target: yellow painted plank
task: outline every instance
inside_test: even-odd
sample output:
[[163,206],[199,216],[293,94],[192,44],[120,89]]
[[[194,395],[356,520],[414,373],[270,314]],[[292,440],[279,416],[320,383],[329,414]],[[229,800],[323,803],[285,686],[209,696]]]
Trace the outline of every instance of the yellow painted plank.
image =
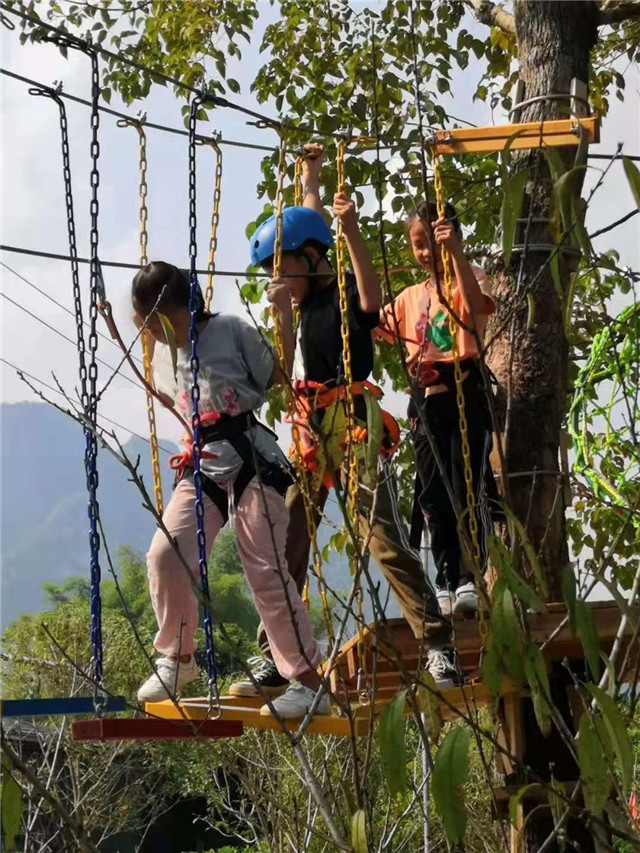
[[[317,734],[337,736],[364,735],[370,726],[370,710],[357,708],[352,712],[353,724],[348,718],[329,715],[316,715],[306,730],[309,734]],[[241,720],[246,728],[277,731],[282,731],[279,722],[271,716],[261,715],[256,707],[225,704],[227,697],[221,697],[221,719],[230,720]],[[179,707],[188,719],[201,720],[207,718],[209,706],[208,699],[206,697],[199,699],[182,700]],[[167,719],[182,719],[181,713],[169,699],[162,702],[146,703],[145,710],[150,715]],[[286,725],[289,730],[296,731],[300,724],[301,720],[289,720]]]
[[508,140],[514,137],[510,149],[533,149],[542,147],[577,146],[579,142],[578,134],[570,132],[579,123],[583,128],[589,143],[596,143],[600,141],[599,129],[600,125],[599,119],[595,117],[578,119],[568,119],[476,128],[456,128],[449,130],[435,131],[435,147],[440,155],[453,155],[465,153],[483,153],[502,150],[506,147]]

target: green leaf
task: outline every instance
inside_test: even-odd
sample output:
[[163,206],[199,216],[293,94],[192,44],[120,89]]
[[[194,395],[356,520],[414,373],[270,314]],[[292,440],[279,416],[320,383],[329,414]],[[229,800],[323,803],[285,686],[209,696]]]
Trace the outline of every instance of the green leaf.
[[483,681],[489,688],[495,697],[498,695],[502,680],[499,669],[499,662],[498,657],[493,648],[492,639],[490,635],[485,650],[482,656],[482,663]]
[[625,722],[614,700],[604,691],[600,687],[593,684],[586,684],[587,688],[595,699],[602,712],[605,725],[618,760],[625,789],[629,790],[632,784],[633,776],[634,753]]
[[603,748],[590,715],[586,710],[582,715],[579,726],[578,749],[578,759],[580,770],[580,776],[583,786],[585,804],[587,808],[597,814],[601,813],[607,801],[611,785],[606,756],[606,752]]
[[519,682],[524,681],[523,640],[522,631],[514,605],[513,595],[508,587],[499,582],[494,588],[491,621],[493,647],[498,658],[504,665],[509,675]]
[[446,835],[451,844],[462,844],[464,840],[467,816],[461,787],[466,780],[469,768],[469,757],[470,735],[466,728],[458,726],[449,731],[436,754],[432,777],[432,789],[436,811],[442,820]]
[[547,697],[551,694],[546,666],[542,653],[537,645],[529,644],[526,649],[525,656],[525,673],[530,687],[535,715],[543,735],[548,736],[551,729],[551,717]]
[[511,796],[509,800],[509,817],[510,821],[514,827],[518,828],[518,809],[522,799],[530,789],[536,787],[536,783],[531,783],[521,787],[516,794]]
[[537,581],[542,594],[546,597],[548,594],[547,586],[538,559],[536,551],[529,539],[522,524],[507,504],[503,503],[501,505],[504,510],[507,517],[512,537],[514,539],[516,534],[522,546],[528,561],[530,567]]
[[177,382],[177,348],[174,329],[170,321],[167,316],[159,312],[156,312],[160,321],[167,344],[170,350],[174,378]]
[[560,211],[565,232],[571,230],[574,224],[574,211],[573,202],[577,194],[577,191],[583,179],[586,168],[585,166],[579,166],[571,169],[563,174],[559,180],[553,185],[552,196],[556,202]]
[[561,252],[555,248],[550,258],[550,268],[555,289],[559,302],[564,302],[564,289],[560,270],[562,261]]
[[383,710],[378,727],[378,741],[388,786],[391,796],[404,793],[407,788],[407,766],[405,736],[405,721],[404,714],[406,695],[406,689],[396,694],[392,700]]
[[521,213],[524,193],[530,172],[526,168],[513,176],[505,187],[500,217],[502,236],[502,250],[505,267],[509,267],[519,218]]
[[577,589],[575,573],[570,563],[568,563],[563,567],[561,581],[561,586],[563,598],[567,608],[567,612],[571,633],[575,636],[577,632],[576,605],[577,597]]
[[575,609],[577,633],[580,637],[585,654],[593,679],[597,682],[600,677],[600,650],[597,632],[591,610],[583,600],[577,600]]
[[545,148],[544,153],[547,160],[552,178],[555,184],[557,183],[565,172],[565,165],[558,151],[554,148]]
[[491,562],[497,567],[500,574],[505,580],[512,592],[526,605],[538,613],[546,613],[546,607],[538,595],[511,566],[511,558],[504,543],[494,534],[490,534],[487,541]]
[[360,809],[352,815],[351,824],[351,846],[353,853],[369,853],[369,849],[366,832],[366,816],[364,810]]
[[378,468],[378,463],[384,432],[381,410],[377,399],[369,390],[363,389],[367,415],[367,439],[365,451],[365,462],[366,480],[365,485],[373,489],[377,480]]
[[3,753],[2,758],[2,777],[0,789],[0,802],[2,837],[3,842],[2,849],[10,853],[16,849],[15,839],[20,829],[23,810],[23,796],[21,787],[10,774],[9,761]]
[[623,167],[631,188],[633,196],[638,207],[640,210],[640,171],[633,161],[623,157]]

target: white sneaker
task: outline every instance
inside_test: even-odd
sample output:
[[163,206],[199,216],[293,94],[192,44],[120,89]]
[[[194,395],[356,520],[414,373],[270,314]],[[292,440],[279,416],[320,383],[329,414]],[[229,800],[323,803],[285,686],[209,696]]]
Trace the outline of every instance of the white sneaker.
[[433,678],[438,689],[446,689],[451,688],[460,684],[460,678],[455,666],[454,659],[454,653],[452,649],[431,650],[428,655],[425,669]]
[[138,692],[137,697],[140,703],[163,701],[180,692],[186,684],[196,679],[198,675],[198,669],[192,654],[189,662],[185,663],[173,658],[164,657],[159,659],[155,662],[157,672],[150,676],[141,687]]
[[440,612],[443,617],[449,617],[452,615],[455,602],[455,593],[452,592],[446,589],[442,589],[436,591],[436,597],[440,608]]
[[458,587],[456,591],[455,603],[453,609],[453,614],[461,614],[471,616],[476,614],[478,609],[478,596],[476,586],[471,582]]
[[[318,692],[298,682],[293,682],[280,697],[274,699],[272,703],[275,710],[279,716],[285,719],[302,718],[306,716]],[[321,698],[316,708],[315,714],[330,714],[330,696],[325,693]],[[260,715],[271,716],[272,712],[268,705],[263,705],[260,710]]]

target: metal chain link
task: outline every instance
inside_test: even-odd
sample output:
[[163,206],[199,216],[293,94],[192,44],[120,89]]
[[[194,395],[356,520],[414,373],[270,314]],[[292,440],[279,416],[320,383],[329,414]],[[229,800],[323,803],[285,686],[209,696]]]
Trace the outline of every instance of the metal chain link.
[[[468,426],[465,407],[462,370],[460,364],[460,358],[458,338],[458,325],[453,315],[449,312],[449,328],[452,340],[452,351],[454,362],[454,373],[464,469],[468,522],[473,552],[473,573],[479,588],[481,581],[480,575],[481,557],[479,542],[470,448],[468,436]],[[446,218],[445,204],[442,180],[440,158],[435,148],[432,148],[432,157],[438,218]],[[449,304],[453,305],[453,281],[450,252],[443,244],[441,250],[445,296]],[[481,633],[485,632],[483,608],[479,608]]]
[[[351,573],[358,579],[355,594],[357,608],[359,669],[358,676],[358,692],[362,700],[366,692],[367,670],[366,650],[364,636],[363,594],[360,576],[359,555],[361,542],[359,527],[360,523],[358,505],[359,477],[355,435],[355,407],[352,388],[352,373],[349,331],[349,317],[346,287],[346,268],[345,245],[342,223],[338,218],[336,234],[336,265],[341,323],[342,353],[344,376],[346,412],[347,464],[347,512],[352,525],[354,540],[351,544],[352,550],[349,559]],[[346,192],[344,159],[347,145],[346,139],[342,138],[337,141],[337,192]]]
[[219,135],[206,140],[199,140],[199,144],[207,144],[215,151],[215,167],[213,201],[207,270],[207,285],[205,293],[205,310],[209,312],[213,296],[213,283],[215,271],[215,258],[218,242],[218,230],[220,215],[221,186],[223,165],[222,151],[219,144]]
[[[145,120],[144,116],[138,119],[124,119],[117,122],[118,127],[132,126],[136,129],[139,139],[139,228],[140,262],[141,267],[147,266],[148,258],[147,252],[148,242],[147,223],[148,219],[147,196],[147,182],[146,177],[147,169],[146,134],[143,125]],[[154,401],[154,397],[149,391],[145,389],[148,422],[149,426],[149,440],[152,464],[155,503],[158,514],[162,516],[164,512],[164,504]],[[148,332],[144,329],[140,337],[142,349],[144,378],[148,385],[153,385],[153,375],[151,359],[151,351]]]
[[99,137],[100,113],[99,109],[100,83],[98,55],[95,51],[89,51],[91,65],[91,138],[90,151],[91,161],[90,184],[91,189],[90,210],[90,287],[88,348],[89,352],[88,379],[89,384],[87,405],[85,414],[91,430],[87,438],[85,461],[89,499],[88,513],[90,524],[91,624],[92,666],[95,685],[94,700],[98,709],[101,702],[97,687],[103,683],[103,650],[100,588],[101,574],[99,559],[100,539],[98,528],[99,519],[97,458],[98,448],[95,430],[97,423],[97,387],[98,369],[96,356],[98,344],[97,323],[99,303],[104,298],[102,277],[99,260],[99,237],[98,226],[99,208],[98,191],[100,182],[99,165],[100,148]]
[[190,298],[189,304],[190,318],[189,340],[191,347],[191,356],[190,363],[192,378],[191,398],[192,408],[192,426],[193,440],[192,449],[194,473],[193,478],[196,495],[195,504],[196,525],[197,529],[198,563],[202,595],[207,605],[204,609],[203,627],[205,638],[206,666],[209,692],[209,716],[220,716],[220,707],[211,612],[209,604],[210,600],[204,518],[202,476],[200,463],[201,445],[199,406],[200,390],[198,381],[199,369],[199,360],[197,351],[198,337],[198,283],[196,270],[197,250],[196,164],[196,128],[198,112],[203,100],[201,96],[195,96],[191,103],[188,128],[189,218]]

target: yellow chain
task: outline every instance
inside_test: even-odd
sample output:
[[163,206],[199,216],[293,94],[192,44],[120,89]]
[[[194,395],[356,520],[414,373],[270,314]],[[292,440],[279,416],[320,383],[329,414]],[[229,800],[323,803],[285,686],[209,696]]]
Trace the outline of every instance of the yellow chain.
[[[473,573],[479,588],[481,583],[480,571],[481,555],[479,543],[472,468],[463,390],[463,381],[458,342],[458,325],[453,315],[449,312],[449,327],[452,340],[452,350],[454,361],[454,373],[461,439],[461,444],[464,466],[464,474],[466,489],[466,498],[473,553]],[[446,214],[439,155],[434,148],[432,152],[434,176],[434,187],[439,218],[445,218]],[[449,305],[453,305],[453,282],[450,253],[444,244],[441,248],[445,296]],[[480,607],[481,634],[484,633],[483,607]]]
[[[366,678],[367,664],[364,634],[363,596],[359,570],[360,533],[359,529],[358,494],[359,485],[358,474],[358,463],[355,438],[355,409],[352,388],[352,377],[351,354],[349,342],[349,318],[346,287],[346,271],[345,242],[342,224],[338,218],[336,233],[336,269],[338,282],[344,373],[346,409],[347,463],[347,512],[352,524],[355,540],[352,544],[352,552],[349,560],[351,573],[358,578],[355,594],[357,609],[358,635],[358,654],[360,665],[360,674]],[[346,192],[344,157],[347,143],[345,139],[339,139],[337,143],[337,192]]]
[[303,156],[301,155],[296,158],[295,164],[294,183],[295,200],[294,201],[295,206],[302,206],[303,202],[302,170],[303,160]]
[[[309,482],[302,455],[300,433],[296,421],[297,415],[291,387],[287,385],[287,405],[292,418],[292,433],[295,455],[295,461],[303,499],[308,533],[313,556],[314,566],[318,581],[318,589],[322,604],[324,618],[329,642],[333,645],[334,637],[330,610],[322,568],[322,558],[317,541],[317,526],[315,522]],[[284,199],[283,193],[286,170],[286,145],[284,137],[280,139],[276,200],[276,213],[273,270],[273,278],[279,278],[281,273],[282,255],[282,234]],[[283,335],[280,314],[275,308],[273,312],[274,326],[274,340],[277,356],[282,369],[286,371]],[[307,580],[303,594],[304,603],[309,610],[309,593]],[[298,158],[301,174],[302,158]]]
[[216,156],[215,167],[213,202],[207,271],[207,285],[205,295],[205,310],[209,312],[213,294],[213,281],[215,270],[215,257],[218,241],[218,229],[220,214],[221,184],[222,176],[222,152],[216,139],[206,140],[214,151]]
[[[145,267],[148,262],[147,248],[148,242],[147,222],[148,218],[147,197],[147,185],[146,174],[147,170],[146,135],[141,121],[128,121],[122,126],[133,125],[139,134],[139,227],[140,265]],[[155,503],[158,514],[162,515],[164,511],[164,506],[155,414],[154,401],[153,395],[146,391],[146,400],[149,429],[149,440],[151,453]],[[148,332],[143,331],[141,337],[144,377],[149,386],[153,383],[153,379]]]

